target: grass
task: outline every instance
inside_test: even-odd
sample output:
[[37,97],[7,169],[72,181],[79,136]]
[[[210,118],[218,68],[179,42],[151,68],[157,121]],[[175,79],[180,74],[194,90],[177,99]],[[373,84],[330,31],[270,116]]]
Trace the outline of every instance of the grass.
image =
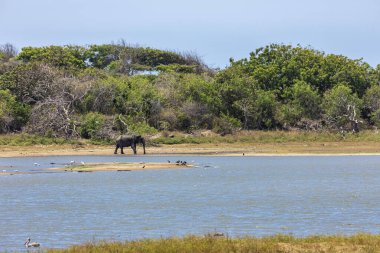
[[103,145],[107,145],[115,143],[109,140],[96,140],[72,139],[58,138],[42,136],[37,135],[21,134],[7,134],[5,135],[0,135],[0,145],[15,146],[21,146],[44,145],[52,145],[75,144],[84,144]]
[[0,135],[0,145],[19,146],[43,145],[64,144],[77,144],[78,142],[79,141],[72,140],[68,140],[61,138],[56,138],[40,136],[35,135],[23,134],[10,134],[6,135]]
[[297,252],[374,252],[380,252],[380,235],[360,234],[350,236],[312,236],[304,238],[298,238],[287,235],[280,235],[261,238],[251,237],[234,238],[226,237],[215,237],[211,235],[201,236],[186,236],[182,238],[176,238],[146,239],[134,241],[118,242],[97,242],[74,246],[66,249],[51,249],[41,250],[41,252],[52,253],[109,253],[113,252],[134,253],[140,252],[149,253],[175,253],[179,252],[184,253],[230,253],[234,252],[245,253],[282,253],[286,252],[290,253]]
[[[162,136],[153,140],[148,140],[148,145],[152,145],[165,144],[169,145],[182,144],[198,144],[209,143],[213,144],[224,143],[276,143],[299,142],[380,142],[380,132],[366,130],[357,134],[349,133],[342,135],[341,133],[325,132],[288,131],[242,131],[232,135],[221,136],[215,134],[211,136],[203,136],[199,133],[191,134],[187,134],[176,132],[171,137],[167,136],[163,132]],[[77,144],[109,145],[114,143],[113,140],[94,140],[72,139],[57,138],[24,134],[9,134],[7,135],[0,135],[0,145],[19,146],[44,145]]]
[[213,136],[189,135],[181,133],[174,134],[174,137],[161,137],[154,140],[155,143],[172,145],[177,144],[190,144],[213,143],[275,143],[298,142],[356,142],[365,141],[380,142],[380,133],[373,131],[363,131],[357,134],[351,133],[347,133],[343,135],[341,133],[325,132],[288,131],[242,131],[234,135],[221,136],[217,135]]

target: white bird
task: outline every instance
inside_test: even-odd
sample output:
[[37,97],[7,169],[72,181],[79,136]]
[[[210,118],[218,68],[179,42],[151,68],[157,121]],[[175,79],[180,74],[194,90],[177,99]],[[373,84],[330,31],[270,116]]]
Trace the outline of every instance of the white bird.
[[35,242],[31,242],[31,240],[29,237],[26,242],[24,244],[26,248],[33,247],[39,247],[40,245],[39,243]]
[[40,164],[36,163],[34,163],[34,166],[40,166]]
[[81,161],[81,164],[84,165],[85,165],[85,162]]
[[74,161],[70,161],[70,164],[74,164],[76,162]]

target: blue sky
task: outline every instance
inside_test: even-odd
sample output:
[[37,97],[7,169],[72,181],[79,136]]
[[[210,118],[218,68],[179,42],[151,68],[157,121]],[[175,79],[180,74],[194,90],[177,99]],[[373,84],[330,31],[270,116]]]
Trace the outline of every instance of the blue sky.
[[197,52],[209,66],[222,68],[228,65],[229,58],[240,59],[249,56],[249,52],[271,43],[280,43],[307,46],[330,53],[341,54],[355,59],[362,58],[374,67],[380,63],[380,0],[374,0],[250,0],[235,0],[231,1],[219,0],[194,0],[190,1],[170,0],[64,0],[0,0],[0,44],[10,42],[20,49],[24,46],[66,45],[71,44],[83,45],[108,43],[122,39],[129,43],[165,49]]

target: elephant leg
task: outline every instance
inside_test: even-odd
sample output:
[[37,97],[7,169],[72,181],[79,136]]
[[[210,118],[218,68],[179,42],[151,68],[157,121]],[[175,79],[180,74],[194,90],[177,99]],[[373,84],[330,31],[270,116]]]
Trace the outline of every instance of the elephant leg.
[[132,151],[133,149],[134,154],[137,154],[136,149],[136,145],[131,145]]
[[119,147],[120,146],[116,145],[116,150],[115,148],[114,154],[118,154],[117,153]]
[[120,147],[121,151],[121,154],[124,154],[123,150],[123,146]]

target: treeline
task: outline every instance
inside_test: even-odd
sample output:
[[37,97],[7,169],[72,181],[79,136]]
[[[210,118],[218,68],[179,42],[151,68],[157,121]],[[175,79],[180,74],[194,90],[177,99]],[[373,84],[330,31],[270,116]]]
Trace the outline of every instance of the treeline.
[[112,138],[119,133],[132,132],[145,134],[165,130],[176,130],[189,132],[199,129],[210,129],[221,134],[228,134],[240,129],[257,129],[261,130],[282,129],[353,131],[380,126],[380,64],[376,69],[361,60],[353,60],[344,56],[328,54],[307,47],[272,44],[256,50],[247,58],[236,61],[231,58],[229,67],[222,70],[211,69],[194,53],[183,53],[129,45],[124,42],[117,44],[73,46],[26,47],[19,52],[10,44],[0,45],[0,133],[22,132],[55,137],[105,139]]

